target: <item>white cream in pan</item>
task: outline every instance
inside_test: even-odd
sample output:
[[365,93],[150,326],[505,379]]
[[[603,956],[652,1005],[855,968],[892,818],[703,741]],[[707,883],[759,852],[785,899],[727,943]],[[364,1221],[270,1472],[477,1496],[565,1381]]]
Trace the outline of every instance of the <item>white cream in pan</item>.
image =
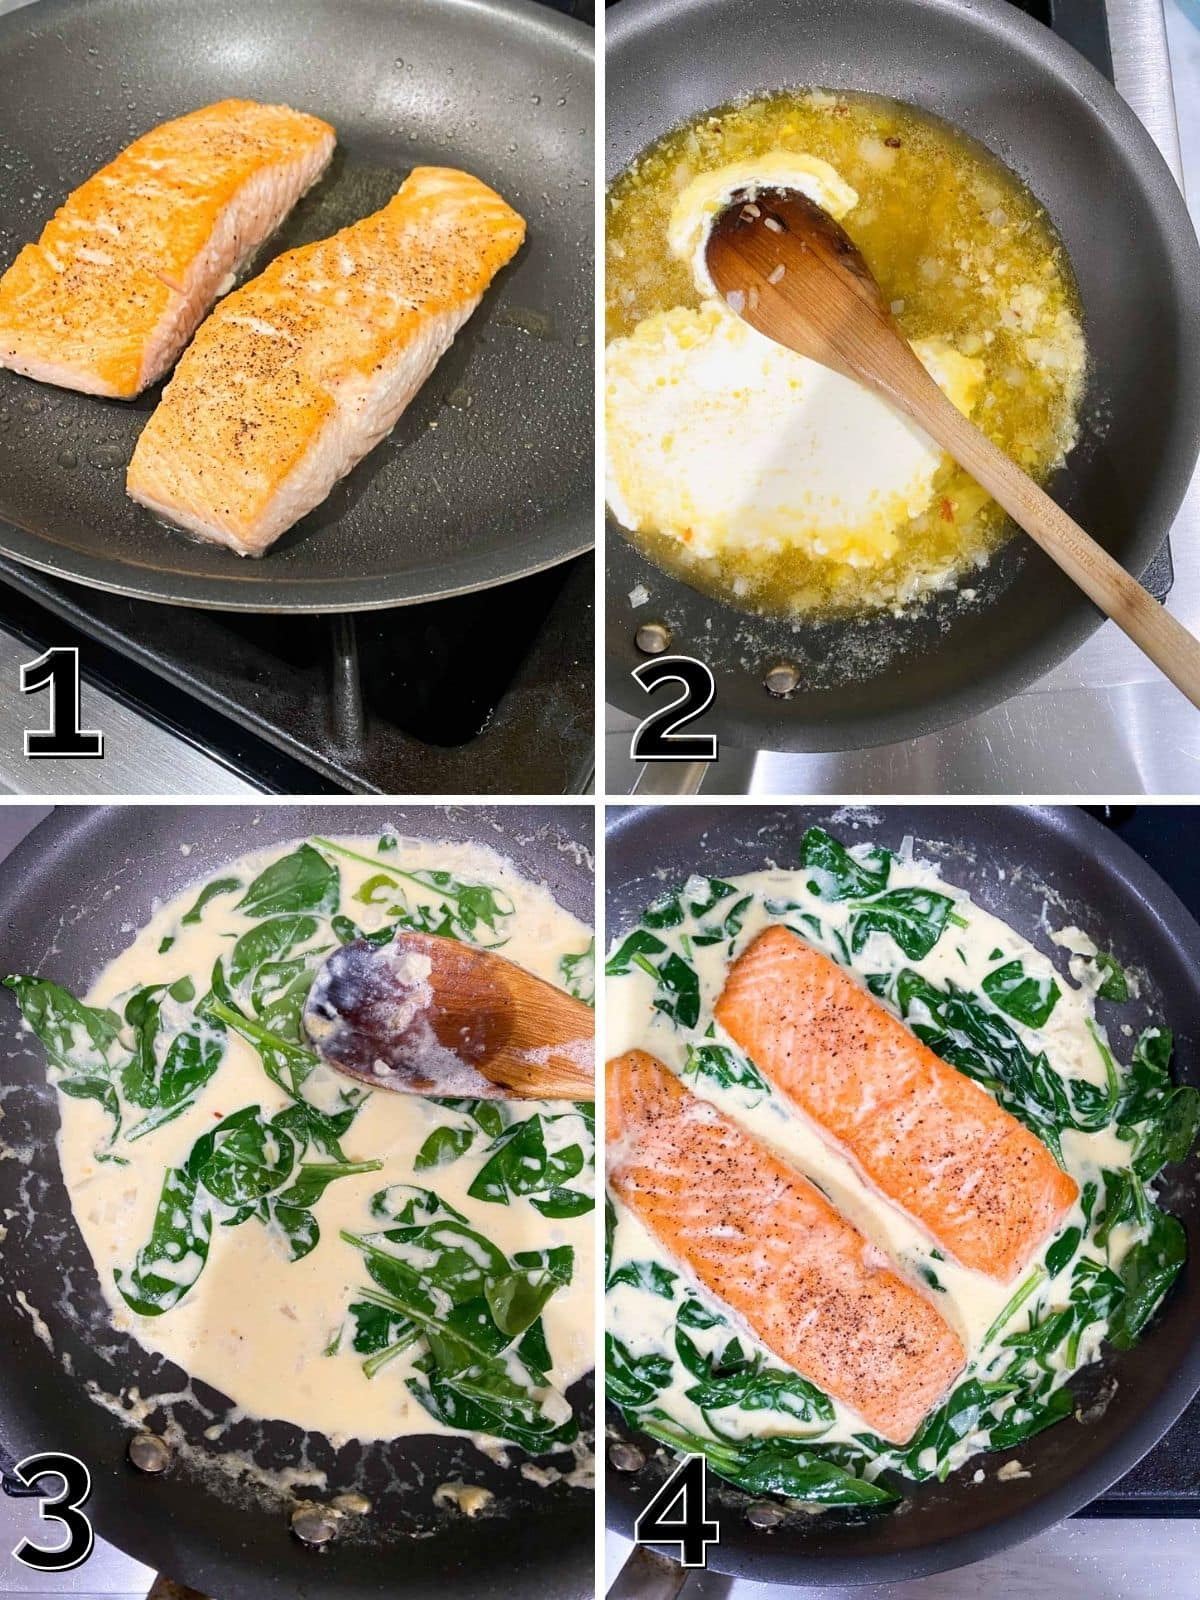
[[[119,1137],[111,1150],[130,1164],[101,1160],[110,1123],[98,1104],[61,1096],[60,1161],[77,1218],[117,1326],[258,1417],[282,1419],[335,1438],[375,1439],[449,1431],[414,1399],[406,1385],[418,1349],[401,1354],[369,1379],[347,1337],[329,1354],[350,1304],[370,1282],[361,1254],[340,1237],[342,1229],[361,1235],[385,1226],[368,1211],[372,1196],[390,1184],[416,1184],[434,1191],[506,1254],[569,1244],[575,1252],[572,1282],[552,1295],[543,1314],[552,1385],[561,1392],[593,1367],[593,1210],[576,1217],[546,1218],[524,1196],[493,1204],[467,1195],[490,1141],[481,1134],[463,1157],[422,1173],[414,1166],[430,1132],[456,1118],[437,1102],[376,1091],[365,1100],[342,1144],[348,1160],[380,1160],[382,1169],[337,1180],[313,1207],[321,1239],[306,1257],[293,1262],[279,1237],[255,1220],[230,1228],[215,1225],[207,1265],[180,1304],[153,1318],[132,1312],[115,1287],[115,1271],[127,1272],[154,1223],[164,1169],[183,1163],[199,1137],[242,1106],[258,1105],[266,1118],[288,1106],[289,1097],[266,1076],[255,1049],[230,1029],[223,1063],[184,1115],[134,1142]],[[553,983],[564,983],[561,961],[587,951],[589,930],[490,848],[404,839],[376,867],[339,856],[341,910],[368,933],[387,923],[386,893],[373,905],[354,898],[378,871],[431,869],[501,890],[514,907],[504,923],[503,955]],[[129,991],[190,976],[198,996],[207,992],[214,963],[254,923],[235,909],[238,891],[213,898],[198,924],[181,924],[203,881],[164,906],[93,983],[87,1001],[120,1010]],[[514,1114],[569,1113],[548,1126],[547,1138],[592,1145],[583,1119],[569,1106],[524,1102]],[[348,1083],[322,1063],[305,1083],[305,1096],[320,1108],[333,1109]],[[234,875],[244,885],[294,846],[280,846],[230,864],[212,877]],[[374,858],[378,839],[347,837],[336,842]],[[189,1009],[166,1002],[163,1029],[181,1026]],[[409,905],[438,904],[436,897],[407,882]],[[298,954],[332,944],[326,923]],[[588,1166],[571,1183],[582,1189],[591,1181]]]

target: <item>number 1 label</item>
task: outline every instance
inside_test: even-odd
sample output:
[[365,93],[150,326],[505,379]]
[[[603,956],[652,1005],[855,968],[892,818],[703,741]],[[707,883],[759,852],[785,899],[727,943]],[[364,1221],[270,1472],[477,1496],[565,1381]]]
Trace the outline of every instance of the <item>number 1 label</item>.
[[50,712],[48,729],[26,730],[24,734],[24,752],[27,758],[103,758],[104,738],[102,731],[80,729],[80,668],[78,647],[53,647],[33,661],[22,665],[20,677],[22,693],[35,693],[48,687],[50,691]]

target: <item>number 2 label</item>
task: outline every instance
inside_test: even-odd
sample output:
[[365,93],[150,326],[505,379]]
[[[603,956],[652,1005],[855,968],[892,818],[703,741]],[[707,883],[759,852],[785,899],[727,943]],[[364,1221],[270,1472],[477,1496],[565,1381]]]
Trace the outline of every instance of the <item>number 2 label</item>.
[[661,656],[632,670],[632,676],[647,693],[653,693],[662,683],[677,682],[682,686],[682,694],[641,722],[631,740],[631,757],[635,762],[658,761],[715,761],[718,754],[718,741],[714,734],[684,734],[679,731],[705,711],[714,698],[715,684],[711,668],[691,656]]

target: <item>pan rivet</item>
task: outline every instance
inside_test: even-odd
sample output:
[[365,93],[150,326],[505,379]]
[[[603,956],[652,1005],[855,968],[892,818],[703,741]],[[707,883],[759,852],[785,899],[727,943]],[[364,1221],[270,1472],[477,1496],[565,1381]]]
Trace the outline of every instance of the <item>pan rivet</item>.
[[667,650],[672,642],[670,630],[662,622],[647,622],[638,627],[635,637],[637,647],[643,654],[654,655],[661,654]]
[[144,1431],[132,1436],[128,1446],[128,1457],[132,1464],[141,1471],[151,1474],[162,1473],[171,1463],[171,1449],[164,1439],[148,1431]]
[[785,1518],[786,1512],[782,1506],[769,1502],[760,1502],[750,1506],[746,1513],[747,1521],[756,1528],[769,1528],[775,1526]]
[[609,1461],[616,1470],[624,1472],[637,1472],[645,1465],[645,1457],[636,1447],[623,1442],[616,1442],[609,1448]]
[[777,697],[786,697],[792,694],[799,685],[800,677],[799,669],[792,662],[780,661],[768,668],[764,680],[764,684],[769,693]]
[[307,1503],[299,1506],[292,1514],[291,1523],[292,1530],[298,1539],[308,1545],[318,1546],[326,1544],[335,1537],[340,1516],[328,1508],[314,1503]]

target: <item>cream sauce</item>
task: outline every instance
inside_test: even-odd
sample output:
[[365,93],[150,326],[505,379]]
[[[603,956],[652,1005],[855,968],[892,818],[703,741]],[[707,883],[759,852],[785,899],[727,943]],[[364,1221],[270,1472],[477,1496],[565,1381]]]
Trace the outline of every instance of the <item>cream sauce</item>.
[[[368,1095],[342,1142],[348,1160],[381,1160],[381,1170],[337,1179],[313,1207],[321,1238],[309,1255],[292,1262],[283,1240],[253,1219],[235,1228],[214,1227],[208,1263],[182,1302],[158,1317],[137,1315],[114,1286],[116,1270],[129,1271],[138,1248],[149,1238],[165,1169],[183,1163],[197,1138],[243,1106],[258,1105],[266,1118],[289,1106],[289,1097],[266,1076],[255,1049],[230,1029],[223,1062],[183,1116],[134,1142],[119,1137],[113,1149],[129,1166],[100,1160],[110,1125],[97,1103],[62,1097],[59,1148],[66,1186],[116,1326],[227,1396],[248,1415],[287,1420],[335,1439],[374,1439],[449,1431],[405,1387],[422,1341],[367,1378],[348,1337],[327,1353],[351,1302],[371,1282],[360,1253],[340,1237],[341,1229],[368,1234],[383,1225],[368,1210],[373,1194],[394,1183],[432,1189],[510,1257],[517,1251],[570,1245],[575,1263],[571,1284],[553,1293],[542,1314],[554,1386],[561,1392],[593,1367],[594,1213],[550,1221],[520,1196],[504,1204],[482,1202],[467,1195],[489,1141],[481,1135],[465,1157],[426,1172],[415,1170],[416,1156],[430,1132],[452,1119],[438,1102],[381,1091]],[[556,903],[547,887],[524,880],[510,863],[487,847],[402,839],[395,850],[376,858],[376,839],[338,839],[374,864],[331,855],[340,870],[340,909],[368,933],[388,923],[387,900],[368,905],[353,897],[378,871],[434,869],[503,891],[513,903],[502,954],[548,981],[563,985],[562,959],[580,955],[588,945],[589,930]],[[255,921],[234,909],[238,893],[213,898],[199,923],[183,924],[201,884],[162,907],[93,984],[86,1000],[119,1011],[127,994],[145,985],[191,977],[197,997],[207,992],[213,965]],[[331,1111],[348,1082],[322,1063],[305,1083],[306,1098]],[[281,846],[243,858],[221,872],[245,884],[295,846]],[[581,1116],[546,1125],[562,1141],[590,1143]],[[164,1034],[184,1023],[193,1008],[168,1001],[163,1010]],[[313,957],[334,943],[326,920],[300,951]],[[406,882],[409,906],[442,906],[437,896]],[[520,1116],[571,1108],[525,1101]],[[586,1187],[587,1167],[572,1187]]]

